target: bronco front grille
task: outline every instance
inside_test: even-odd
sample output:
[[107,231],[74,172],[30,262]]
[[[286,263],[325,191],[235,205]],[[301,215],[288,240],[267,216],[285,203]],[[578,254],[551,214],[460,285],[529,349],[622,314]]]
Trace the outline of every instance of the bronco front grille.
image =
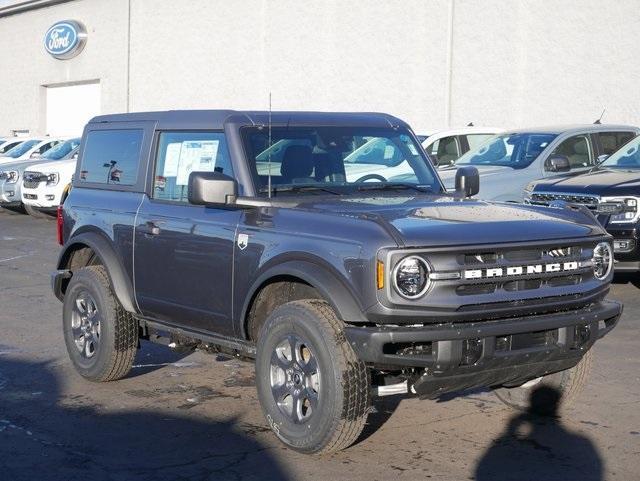
[[398,260],[407,255],[421,255],[429,265],[432,274],[430,286],[424,296],[415,300],[403,300],[392,287],[386,290],[392,303],[423,309],[435,318],[457,312],[466,319],[487,319],[507,317],[525,312],[553,312],[585,305],[606,291],[607,285],[594,277],[592,259],[594,246],[605,239],[582,238],[573,240],[487,245],[476,247],[457,246],[452,248],[427,249],[417,254],[415,250],[395,251],[387,261],[391,265],[395,265]]
[[529,201],[531,204],[542,205],[549,205],[552,201],[561,200],[571,204],[575,204],[584,205],[590,209],[595,210],[599,202],[599,197],[594,195],[566,193],[541,193],[533,192],[530,196]]
[[[504,249],[474,253],[464,253],[456,257],[461,270],[461,278],[454,291],[458,296],[483,295],[501,292],[507,293],[538,290],[544,287],[551,288],[581,284],[584,275],[590,271],[590,265],[585,265],[590,258],[590,253],[585,253],[581,245],[559,245],[546,248]],[[546,271],[549,265],[563,270]],[[561,268],[569,265],[568,271]]]

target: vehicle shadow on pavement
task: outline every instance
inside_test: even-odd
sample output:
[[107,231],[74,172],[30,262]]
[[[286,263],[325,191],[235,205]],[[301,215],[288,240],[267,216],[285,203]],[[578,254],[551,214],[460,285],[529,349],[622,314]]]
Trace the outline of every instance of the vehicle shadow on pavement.
[[[290,478],[270,453],[269,449],[253,437],[258,429],[249,432],[233,420],[215,421],[176,415],[151,406],[141,411],[122,410],[118,412],[119,404],[115,396],[109,411],[83,394],[62,394],[59,386],[64,380],[59,380],[49,364],[24,362],[1,356],[0,361],[0,470],[3,479],[14,481],[28,481],[121,480],[247,480],[268,479],[278,481]],[[86,382],[86,392],[90,393],[94,385]]]
[[[569,431],[563,426],[557,414],[561,394],[556,390],[547,386],[542,386],[532,391],[529,410],[511,418],[504,433],[494,441],[477,465],[474,480],[479,481],[567,481],[571,480],[590,481],[599,481],[603,479],[603,462],[596,448],[588,438]],[[548,398],[556,399],[550,417],[542,417],[535,414],[537,404]]]
[[402,400],[409,398],[409,396],[397,395],[375,398],[372,401],[372,408],[370,413],[367,417],[366,425],[356,442],[357,445],[362,442],[378,431],[391,417],[398,408]]
[[190,350],[184,351],[176,351],[165,346],[144,341],[141,344],[136,355],[133,368],[126,377],[135,377],[146,374],[165,367],[168,365],[174,365],[178,368],[185,358],[194,352]]
[[640,281],[636,273],[616,273],[613,279],[612,284],[626,284],[630,283],[637,288],[640,288]]

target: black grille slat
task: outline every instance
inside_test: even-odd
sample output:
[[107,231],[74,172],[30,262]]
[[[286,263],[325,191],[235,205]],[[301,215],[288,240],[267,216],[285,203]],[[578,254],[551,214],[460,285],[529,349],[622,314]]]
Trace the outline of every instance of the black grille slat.
[[[456,295],[460,296],[483,295],[489,295],[501,291],[507,293],[515,293],[527,291],[535,292],[535,290],[545,288],[557,288],[581,284],[584,275],[590,267],[579,267],[575,270],[548,272],[544,271],[546,264],[576,262],[585,261],[590,255],[589,251],[585,251],[581,245],[560,245],[535,248],[515,249],[495,249],[491,251],[466,253],[458,255],[457,260],[464,271],[473,270],[482,270],[482,278],[465,278],[464,274],[455,290]],[[486,274],[488,270],[501,268],[504,274],[488,277]],[[507,274],[508,267],[521,267],[524,272],[520,274]],[[527,266],[542,266],[542,272],[534,272],[527,274]]]

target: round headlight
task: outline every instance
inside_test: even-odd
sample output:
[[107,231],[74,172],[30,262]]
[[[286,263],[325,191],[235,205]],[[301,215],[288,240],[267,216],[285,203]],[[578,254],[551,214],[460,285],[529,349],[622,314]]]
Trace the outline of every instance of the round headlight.
[[421,258],[417,256],[410,256],[403,259],[394,267],[393,278],[394,285],[398,293],[404,297],[410,299],[414,299],[423,295],[427,290],[429,283],[429,269],[427,263]]
[[610,273],[613,266],[613,253],[610,244],[606,242],[602,242],[597,244],[593,251],[593,259],[592,257],[594,276],[599,280],[604,280]]

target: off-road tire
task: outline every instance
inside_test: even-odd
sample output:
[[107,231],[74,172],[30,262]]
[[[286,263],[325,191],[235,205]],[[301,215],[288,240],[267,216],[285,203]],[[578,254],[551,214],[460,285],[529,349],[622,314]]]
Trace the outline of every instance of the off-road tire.
[[[584,388],[591,370],[592,360],[592,351],[588,351],[577,365],[570,369],[542,377],[541,381],[529,387],[501,388],[494,391],[497,397],[508,406],[519,411],[528,411],[534,414],[545,416],[555,416],[560,414],[573,403]],[[533,400],[532,395],[537,396]]]
[[[278,438],[292,449],[305,453],[327,454],[344,449],[353,444],[363,430],[370,405],[370,374],[364,363],[360,361],[344,336],[344,325],[327,303],[320,300],[298,300],[281,305],[273,311],[261,328],[257,342],[256,381],[259,400],[268,423]],[[278,345],[291,334],[305,340],[315,357],[320,375],[317,410],[312,412],[308,420],[298,424],[278,407],[272,389],[272,357]]]
[[[99,265],[85,267],[74,271],[65,294],[63,305],[63,329],[66,347],[71,360],[78,373],[90,381],[101,382],[117,380],[125,376],[131,369],[138,345],[138,324],[131,314],[125,311],[119,303],[112,291],[109,278],[104,267]],[[88,292],[94,300],[100,316],[100,332],[99,341],[95,354],[91,359],[84,358],[76,344],[72,330],[72,314],[77,297],[83,292]]]
[[53,219],[53,215],[49,215],[30,205],[26,204],[24,204],[24,208],[26,212],[26,213],[35,218],[42,219]]

